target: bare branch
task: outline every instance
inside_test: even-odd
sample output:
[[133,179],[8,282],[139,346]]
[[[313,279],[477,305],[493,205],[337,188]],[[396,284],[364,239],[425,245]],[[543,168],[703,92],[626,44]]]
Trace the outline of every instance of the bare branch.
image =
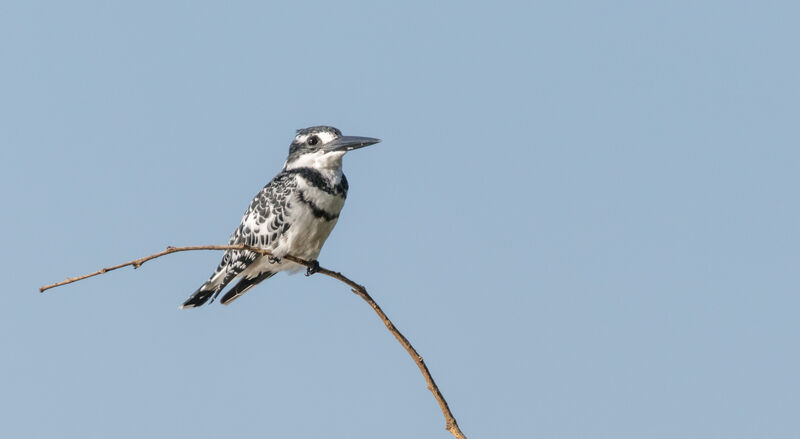
[[[466,436],[462,433],[443,396],[430,373],[423,359],[406,338],[395,326],[381,308],[368,293],[365,287],[353,281],[341,273],[320,267],[317,272],[341,281],[351,287],[352,291],[369,304],[378,315],[386,327],[406,350],[420,370],[426,381],[427,387],[433,394],[440,407],[446,422],[446,429],[457,439],[466,439]],[[52,288],[65,285],[127,266],[139,267],[146,262],[172,253],[197,250],[246,250],[268,256],[272,254],[267,250],[242,244],[234,245],[211,245],[201,246],[167,247],[164,251],[124,263],[109,267],[81,276],[69,278],[60,282],[40,287],[39,291],[43,292]],[[289,255],[286,255],[282,258],[307,267],[312,266],[312,262]]]

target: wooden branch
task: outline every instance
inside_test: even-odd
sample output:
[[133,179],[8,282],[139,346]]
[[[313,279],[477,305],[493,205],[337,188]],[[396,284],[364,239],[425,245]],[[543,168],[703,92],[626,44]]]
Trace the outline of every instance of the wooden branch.
[[[395,326],[381,308],[368,293],[365,287],[351,280],[341,273],[319,267],[316,273],[321,273],[338,280],[351,287],[352,292],[356,294],[369,304],[378,315],[384,324],[413,359],[426,381],[427,387],[433,394],[440,407],[446,422],[446,429],[457,439],[466,439],[466,436],[462,433],[443,396],[430,373],[423,359],[406,338]],[[272,255],[268,250],[242,244],[233,245],[211,245],[201,246],[167,247],[164,251],[124,263],[109,267],[81,276],[70,278],[60,282],[40,287],[39,291],[43,292],[54,287],[65,285],[127,266],[139,267],[146,262],[172,253],[197,250],[247,250],[267,256]],[[312,262],[289,255],[286,255],[282,258],[307,267],[312,266]]]

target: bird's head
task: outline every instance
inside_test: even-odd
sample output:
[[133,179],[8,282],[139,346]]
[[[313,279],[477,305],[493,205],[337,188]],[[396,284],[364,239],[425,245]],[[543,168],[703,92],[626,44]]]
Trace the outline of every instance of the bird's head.
[[381,139],[353,136],[343,136],[340,130],[330,126],[315,126],[299,130],[290,146],[288,158],[284,166],[285,170],[302,167],[323,168],[334,168],[341,167],[342,156],[349,151],[378,143]]

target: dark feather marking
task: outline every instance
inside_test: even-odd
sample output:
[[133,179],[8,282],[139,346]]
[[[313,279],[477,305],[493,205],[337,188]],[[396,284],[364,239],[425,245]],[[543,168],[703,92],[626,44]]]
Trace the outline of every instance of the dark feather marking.
[[302,190],[299,190],[297,194],[299,201],[307,205],[311,210],[313,214],[316,218],[322,218],[326,221],[331,221],[338,218],[339,214],[332,214],[319,207],[312,201],[307,198]]
[[270,271],[266,271],[254,278],[245,278],[240,281],[224,295],[220,302],[221,304],[226,305],[262,281],[276,274]]
[[333,186],[329,184],[318,170],[306,167],[292,169],[284,172],[288,174],[296,174],[302,177],[313,186],[323,191],[332,195],[340,195],[345,199],[349,187],[345,176],[343,174],[341,181],[337,184]]

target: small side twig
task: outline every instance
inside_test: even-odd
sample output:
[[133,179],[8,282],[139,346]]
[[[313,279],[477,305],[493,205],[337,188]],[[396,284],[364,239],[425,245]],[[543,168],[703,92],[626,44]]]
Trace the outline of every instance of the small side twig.
[[[352,291],[366,301],[378,315],[386,327],[410,355],[425,379],[429,390],[433,393],[446,421],[446,429],[457,439],[466,439],[466,436],[462,433],[443,396],[430,373],[423,359],[407,339],[395,326],[381,308],[368,293],[365,287],[351,280],[341,273],[327,269],[319,266],[317,272],[338,280],[351,287]],[[40,287],[38,291],[43,292],[52,288],[65,285],[121,268],[128,266],[139,267],[146,262],[172,253],[197,250],[247,250],[267,256],[272,255],[268,250],[242,244],[216,245],[173,247],[167,247],[164,251],[124,263],[104,268],[82,276],[69,278],[60,282]],[[286,255],[282,258],[307,267],[312,266],[312,262],[289,255]]]

